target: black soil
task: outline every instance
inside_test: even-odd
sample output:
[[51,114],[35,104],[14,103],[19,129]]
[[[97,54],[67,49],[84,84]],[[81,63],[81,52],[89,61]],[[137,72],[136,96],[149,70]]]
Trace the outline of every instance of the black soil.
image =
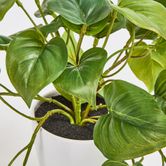
[[[48,131],[49,132],[58,136],[64,137],[65,138],[81,140],[92,140],[93,138],[93,134],[94,124],[88,123],[84,126],[80,126],[72,125],[70,124],[68,119],[64,116],[59,114],[54,114],[53,116],[48,119],[42,127]],[[43,117],[47,112],[51,110],[61,108],[52,103],[45,103],[47,102],[40,104],[38,108],[35,113],[35,116],[38,117]],[[57,100],[64,104],[70,108],[73,109],[72,104],[71,102],[67,100],[63,97],[59,95],[60,96],[56,96],[52,97],[52,98]],[[100,109],[96,111],[92,111],[90,112],[90,116],[95,116],[102,115],[107,113],[107,109],[103,108],[105,109]],[[97,101],[97,105],[102,104],[100,103],[105,104],[105,103],[104,99],[98,96],[96,100]],[[85,110],[87,103],[83,103],[85,104],[82,104],[82,110]]]

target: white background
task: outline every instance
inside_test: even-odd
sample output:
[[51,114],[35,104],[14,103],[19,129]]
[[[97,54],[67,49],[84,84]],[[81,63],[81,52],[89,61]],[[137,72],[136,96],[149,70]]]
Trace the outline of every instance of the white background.
[[[10,109],[0,102],[0,166],[7,166],[8,163],[13,156],[17,152],[27,144],[30,139],[32,132],[31,123],[32,122],[14,113]],[[0,24],[0,35],[9,35],[27,28],[32,26],[32,25],[21,9],[20,9],[15,5],[8,13]],[[117,50],[118,49],[122,48],[128,38],[128,33],[124,30],[115,33],[111,36],[110,41],[107,47],[109,53]],[[0,67],[1,71],[0,76],[0,82],[14,90],[10,82],[6,73],[5,62],[5,52],[0,52]],[[140,87],[145,88],[141,82],[137,80],[127,66],[116,78],[120,78],[132,82],[137,85],[142,86]],[[31,114],[26,106],[22,100],[17,98],[18,99],[9,98],[8,96],[7,100],[12,104],[20,111],[26,114]],[[33,15],[34,11],[36,11],[36,7],[34,1],[35,0],[22,0],[22,1],[26,8],[34,19],[37,24],[43,23],[41,19],[36,19]],[[160,166],[161,161],[160,157],[157,153],[152,155],[147,156],[144,162],[145,166]],[[34,147],[27,166],[38,166],[36,152]],[[84,50],[88,49],[91,45],[91,39],[85,37],[84,44]],[[14,166],[22,166],[23,155],[15,162]]]

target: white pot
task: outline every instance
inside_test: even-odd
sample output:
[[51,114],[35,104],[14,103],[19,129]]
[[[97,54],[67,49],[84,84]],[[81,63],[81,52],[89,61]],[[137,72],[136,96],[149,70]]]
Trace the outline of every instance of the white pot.
[[[39,162],[39,166],[101,166],[106,159],[96,147],[94,144],[93,140],[76,140],[68,139],[54,135],[51,133],[42,128],[39,132],[35,142],[36,149]],[[33,102],[31,110],[32,111],[36,110],[36,109],[40,102]],[[36,126],[37,124],[38,123],[33,124]]]

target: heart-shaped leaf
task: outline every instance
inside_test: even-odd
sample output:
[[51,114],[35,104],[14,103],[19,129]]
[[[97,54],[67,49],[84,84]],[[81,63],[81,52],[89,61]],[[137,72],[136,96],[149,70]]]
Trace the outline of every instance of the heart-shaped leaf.
[[158,105],[153,96],[148,93],[142,89],[124,81],[116,80],[110,84],[105,87],[104,95],[107,106],[109,110],[109,114],[104,116],[99,119],[95,127],[94,136],[94,141],[97,146],[106,157],[112,160],[122,161],[139,157],[143,156],[156,151],[166,146],[166,115],[160,110]]
[[28,106],[30,106],[32,99],[37,95],[39,91],[47,85],[55,80],[64,70],[66,66],[67,62],[67,50],[64,41],[60,38],[55,38],[49,41],[46,45],[40,35],[33,30],[29,30],[19,34],[11,43],[8,49],[7,54],[6,62],[7,70],[9,76],[12,83],[18,92],[24,99]]
[[12,7],[16,0],[0,0],[0,22],[4,17],[5,15],[11,7]]
[[103,68],[106,62],[107,57],[107,53],[104,49],[100,48],[93,48],[83,53],[83,54],[81,58],[79,66],[75,66],[71,65],[67,67],[63,73],[54,83],[56,87],[58,87],[67,93],[83,99],[89,102],[90,104],[95,105],[96,101],[96,93],[98,85],[99,77],[100,79],[103,69]]
[[112,8],[113,8],[123,15],[130,21],[134,24],[141,28],[150,30],[158,34],[164,38],[166,39],[166,16],[166,9],[162,4],[157,2],[153,0],[121,0],[119,6],[112,4],[110,0],[107,0]]
[[107,17],[110,12],[110,9],[106,1],[107,0],[48,0],[48,9],[49,9],[60,14],[63,17],[72,23],[77,24],[82,24],[91,25]]
[[[129,65],[134,74],[138,77],[137,78],[144,82],[148,89],[151,91],[154,89],[154,85],[159,74],[164,68],[165,67],[163,59],[166,54],[164,55],[160,55],[160,49],[156,47],[156,49],[154,50],[149,48],[145,43],[141,43],[134,48],[132,55],[128,62]],[[142,47],[137,47],[140,46]]]
[[109,160],[105,162],[102,166],[127,166],[129,165],[122,162]]

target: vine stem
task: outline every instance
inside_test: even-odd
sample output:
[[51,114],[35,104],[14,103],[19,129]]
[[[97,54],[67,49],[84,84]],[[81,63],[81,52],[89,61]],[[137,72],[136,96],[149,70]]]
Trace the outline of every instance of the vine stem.
[[68,107],[60,102],[54,99],[50,98],[43,97],[39,95],[36,97],[35,98],[35,99],[41,101],[45,102],[52,103],[62,108],[67,111],[73,115],[73,111]]
[[11,166],[18,157],[26,150],[27,150],[23,163],[23,166],[26,166],[27,163],[32,149],[34,143],[37,135],[40,129],[46,121],[48,118],[57,113],[60,114],[67,116],[69,119],[71,124],[74,124],[74,120],[72,116],[64,111],[60,109],[56,109],[54,110],[48,111],[44,117],[42,117],[34,131],[31,138],[29,143],[15,155],[8,165],[9,166]]
[[79,64],[79,56],[80,50],[83,40],[85,34],[87,29],[87,25],[85,24],[84,24],[81,29],[81,31],[79,39],[77,46],[76,57],[76,64]]
[[8,103],[5,99],[0,96],[0,100],[5,104],[16,113],[30,120],[35,121],[40,121],[41,119],[42,118],[37,118],[31,117],[20,112]]
[[108,40],[113,28],[114,23],[117,17],[117,11],[113,11],[112,17],[110,18],[112,18],[109,29],[108,31],[104,42],[102,48],[105,48],[107,44]]
[[27,11],[24,7],[22,3],[18,0],[16,2],[16,3],[18,6],[19,7],[23,10],[26,15],[34,26],[36,30],[42,37],[47,44],[47,40],[46,39],[36,24],[31,17]]
[[88,104],[84,112],[83,113],[83,119],[87,118],[91,109],[91,105],[89,104]]
[[[40,0],[35,0],[35,2],[38,8],[42,18],[46,26],[47,24],[48,26],[48,23],[44,15],[43,11],[41,7]],[[54,38],[53,32],[52,34],[51,32],[51,36]]]
[[162,161],[162,166],[164,166],[166,162],[166,157],[162,151],[163,150],[159,150],[159,154],[161,155]]
[[96,123],[98,121],[96,119],[86,118],[88,119],[83,119],[81,122],[81,126],[86,123]]

